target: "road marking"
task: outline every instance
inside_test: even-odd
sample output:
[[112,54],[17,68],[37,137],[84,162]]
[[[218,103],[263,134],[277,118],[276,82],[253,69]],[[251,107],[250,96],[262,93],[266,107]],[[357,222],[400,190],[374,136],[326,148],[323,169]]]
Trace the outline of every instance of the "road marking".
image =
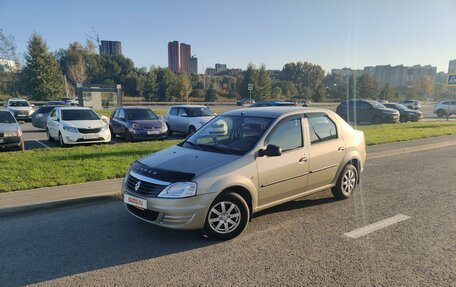
[[39,140],[33,140],[38,143],[44,147],[47,148],[51,148],[51,147],[45,144]]
[[398,215],[373,223],[364,227],[357,229],[354,230],[344,234],[346,236],[355,239],[373,232],[389,226],[408,219],[411,217],[402,214],[398,214]]

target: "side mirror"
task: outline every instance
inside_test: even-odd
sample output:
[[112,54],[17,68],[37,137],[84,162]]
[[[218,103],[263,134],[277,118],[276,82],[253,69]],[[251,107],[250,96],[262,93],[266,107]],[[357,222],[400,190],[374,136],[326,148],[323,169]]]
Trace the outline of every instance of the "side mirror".
[[107,124],[109,124],[110,119],[106,116],[103,115],[99,118],[101,118],[101,120]]
[[261,149],[259,151],[259,156],[271,156],[269,157],[281,156],[282,154],[282,149],[278,146],[271,144],[269,144],[266,148],[265,150]]

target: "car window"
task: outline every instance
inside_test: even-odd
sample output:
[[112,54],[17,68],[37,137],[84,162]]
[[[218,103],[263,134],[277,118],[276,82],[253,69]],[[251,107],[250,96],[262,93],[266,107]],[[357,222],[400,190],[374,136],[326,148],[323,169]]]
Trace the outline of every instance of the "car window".
[[325,114],[307,114],[307,118],[309,126],[310,138],[311,144],[323,142],[329,140],[338,138],[337,128],[334,122]]
[[170,115],[178,115],[178,109],[176,108],[171,108],[170,111]]
[[205,107],[194,107],[190,108],[185,108],[186,113],[188,117],[201,117],[210,116],[214,116],[214,114],[209,108]]
[[276,125],[266,141],[266,145],[271,144],[281,147],[283,152],[295,149],[303,146],[303,139],[302,132],[301,117],[294,118],[288,119],[283,120]]
[[55,108],[50,114],[50,117],[55,117],[56,113],[56,112]]
[[9,111],[3,111],[1,112],[0,113],[0,123],[5,123],[9,124],[17,122],[16,121],[13,116]]
[[119,109],[115,109],[112,115],[113,118],[118,118],[119,113]]
[[187,117],[187,113],[185,108],[179,108],[179,113],[177,114],[181,117]]
[[119,109],[118,118],[121,119],[125,119],[125,113],[124,109]]
[[369,103],[362,101],[361,101],[357,103],[358,108],[361,109],[367,110],[371,108],[371,105]]

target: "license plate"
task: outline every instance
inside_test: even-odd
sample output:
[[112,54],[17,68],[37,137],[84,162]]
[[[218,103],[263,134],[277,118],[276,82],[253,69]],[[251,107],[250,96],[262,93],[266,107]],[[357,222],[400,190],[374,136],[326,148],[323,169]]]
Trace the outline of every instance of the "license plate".
[[89,135],[84,135],[84,139],[98,139],[98,135],[96,134],[87,134]]
[[124,203],[138,207],[145,209],[147,209],[147,201],[143,199],[133,196],[132,196],[128,194],[124,194]]
[[159,134],[159,131],[150,130],[152,131],[147,131],[147,134],[150,135]]
[[4,139],[0,138],[0,143],[4,143]]

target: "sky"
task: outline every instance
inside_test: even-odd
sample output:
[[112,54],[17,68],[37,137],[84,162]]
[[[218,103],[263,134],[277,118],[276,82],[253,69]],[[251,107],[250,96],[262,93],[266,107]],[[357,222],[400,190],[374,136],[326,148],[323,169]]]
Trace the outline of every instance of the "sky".
[[31,0],[0,0],[0,27],[5,34],[14,35],[19,53],[24,53],[30,36],[35,32],[39,33],[46,41],[51,52],[68,47],[69,43],[76,41],[84,43],[88,37],[95,37],[94,29],[99,35],[101,40],[114,40],[122,42],[122,51],[125,56],[132,59],[137,67],[167,66],[167,43],[174,40],[191,44],[192,54],[198,56],[198,69],[200,73],[218,63],[225,63],[228,67],[245,69],[248,63],[258,65],[265,64],[268,69],[282,69],[284,64],[290,62],[305,61],[320,65],[328,72],[332,69],[345,67],[358,68],[379,65],[413,65],[417,64],[437,66],[437,71],[447,71],[449,60],[456,59],[456,0],[310,0],[231,0],[227,1],[211,0],[186,1],[170,0],[132,0],[128,1],[114,0],[71,1]]

